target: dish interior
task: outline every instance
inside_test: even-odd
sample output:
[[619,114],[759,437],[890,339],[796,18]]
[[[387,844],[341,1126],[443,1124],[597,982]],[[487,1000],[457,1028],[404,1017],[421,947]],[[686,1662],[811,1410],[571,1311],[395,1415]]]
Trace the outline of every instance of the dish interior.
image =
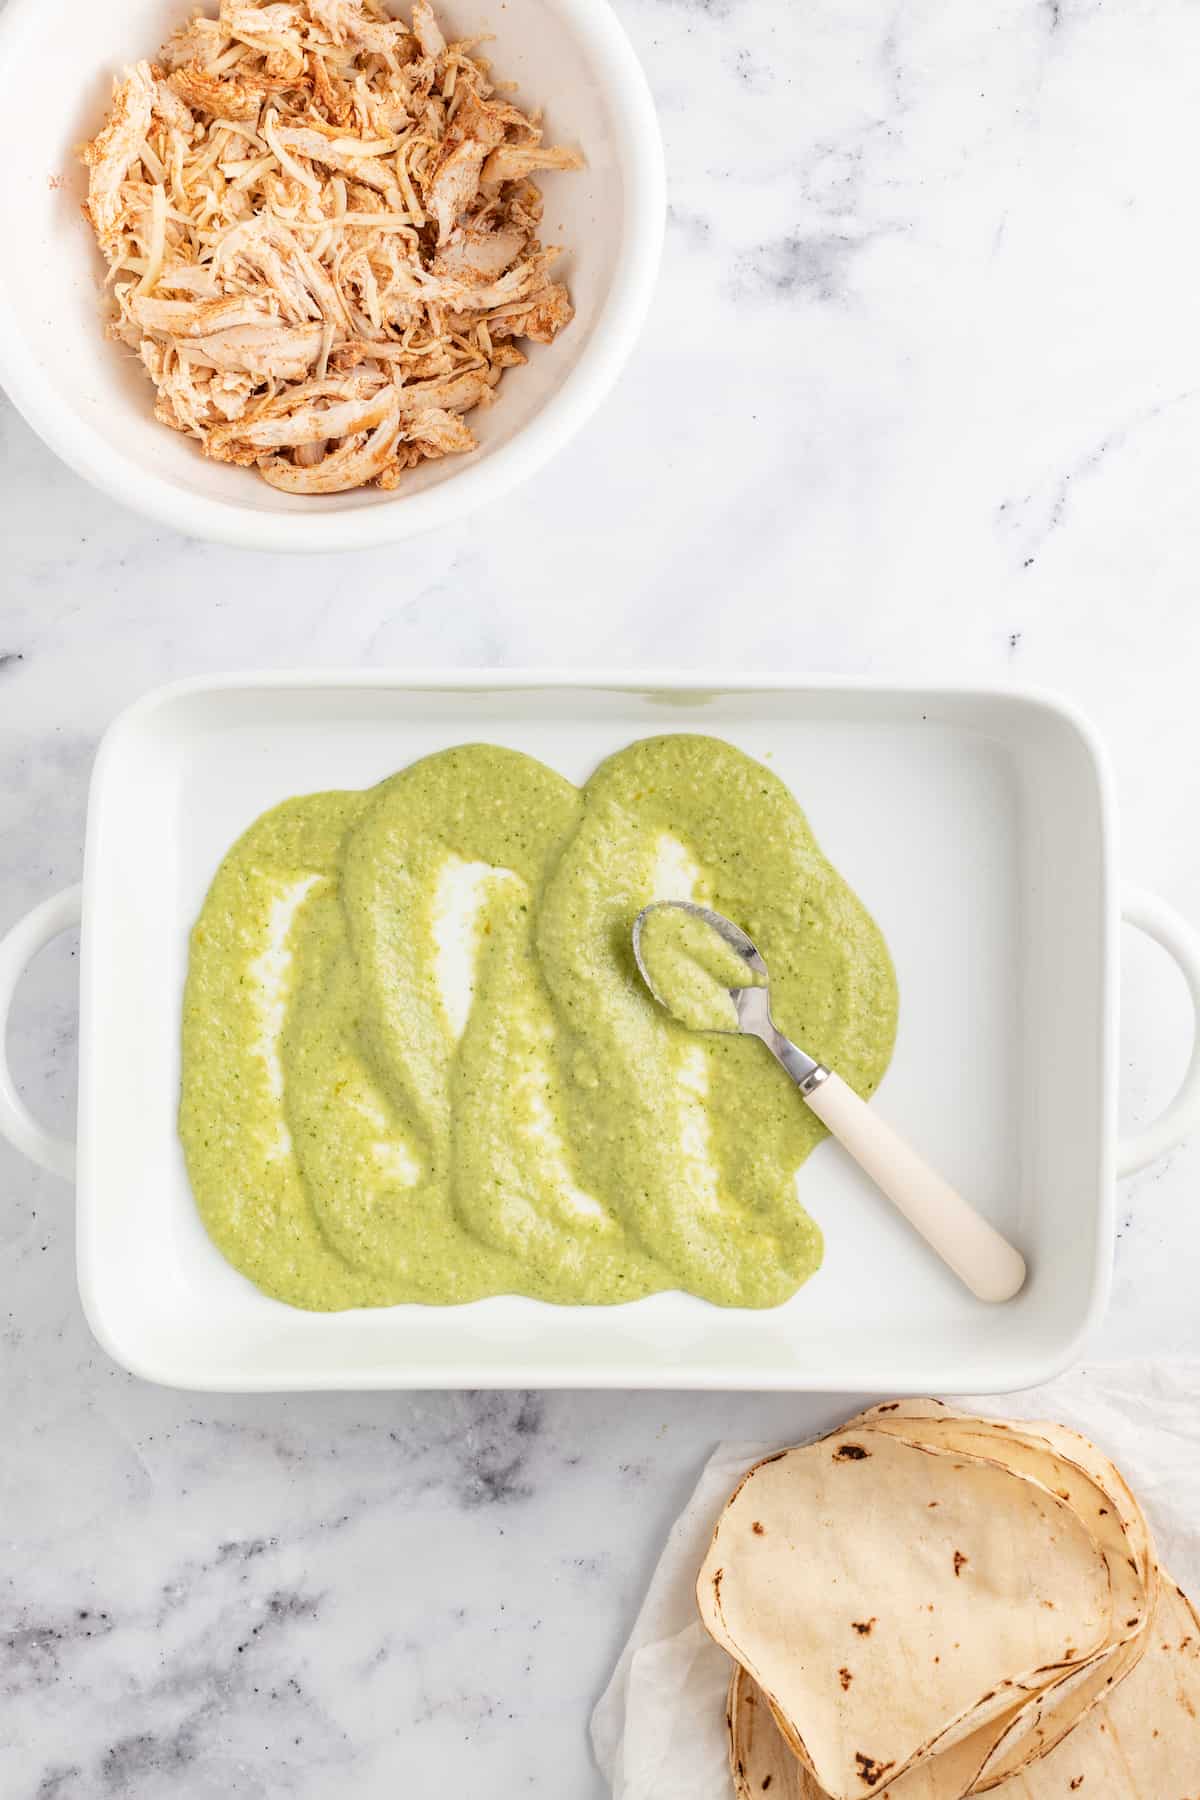
[[[14,313],[34,366],[25,373],[73,424],[98,435],[94,446],[184,493],[262,512],[312,514],[313,500],[278,492],[247,471],[208,460],[194,441],[159,424],[153,416],[154,389],[133,353],[104,337],[103,264],[80,210],[87,177],[75,150],[97,132],[109,105],[112,75],[139,58],[153,59],[166,37],[196,10],[192,0],[124,0],[120,6],[71,8],[66,30],[61,6],[24,7],[0,88],[0,144],[11,176],[0,195],[2,241],[22,245],[22,256],[0,271],[0,297]],[[596,333],[609,288],[619,279],[624,200],[615,123],[607,109],[595,69],[607,53],[604,38],[591,30],[588,7],[573,0],[449,0],[435,9],[449,35],[489,34],[486,54],[500,77],[516,83],[521,104],[545,109],[547,140],[578,145],[588,161],[582,172],[545,174],[539,179],[546,202],[541,241],[565,246],[555,272],[570,288],[577,315],[553,346],[528,345],[529,365],[507,373],[497,405],[472,420],[480,451],[420,464],[394,496],[369,488],[318,502],[321,512],[374,508],[463,476],[512,439],[566,389]],[[408,6],[398,3],[389,9],[407,18]]]
[[[152,1378],[190,1387],[613,1385],[994,1390],[1031,1384],[1067,1358],[1104,1295],[1111,1233],[1110,895],[1103,782],[1091,744],[1068,718],[1033,698],[828,689],[717,692],[517,687],[410,689],[354,679],[329,683],[188,688],[153,697],[116,722],[101,753],[93,788],[85,879],[79,1196],[80,1284],[96,1334],[119,1361]],[[1032,1275],[1018,1301],[993,1309],[972,1301],[833,1143],[822,1144],[800,1171],[803,1199],[826,1233],[825,1265],[791,1303],[769,1312],[725,1311],[677,1293],[613,1309],[568,1309],[508,1296],[466,1306],[312,1315],[269,1301],[227,1265],[206,1237],[191,1201],[176,1133],[180,1008],[189,928],[224,850],[265,808],[290,795],[332,786],[362,787],[435,750],[479,738],[531,753],[580,783],[603,756],[640,736],[673,729],[710,732],[769,762],[805,807],[820,844],[878,919],[897,963],[901,1009],[896,1055],[874,1104],[1026,1251]]]

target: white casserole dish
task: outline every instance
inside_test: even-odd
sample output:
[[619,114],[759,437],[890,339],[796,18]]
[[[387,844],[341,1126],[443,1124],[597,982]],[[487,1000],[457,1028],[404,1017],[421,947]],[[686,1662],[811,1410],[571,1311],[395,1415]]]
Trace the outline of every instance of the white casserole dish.
[[656,282],[665,218],[665,178],[660,135],[648,84],[609,0],[438,0],[439,15],[453,35],[489,34],[486,53],[525,105],[545,108],[547,133],[584,151],[584,171],[546,174],[543,241],[566,247],[560,270],[570,287],[577,316],[553,346],[530,345],[530,363],[506,375],[498,404],[470,419],[481,446],[477,452],[421,464],[391,495],[375,488],[316,499],[279,493],[248,471],[206,459],[197,445],[154,420],[154,390],[135,356],[105,338],[101,291],[104,265],[79,208],[87,187],[77,148],[97,133],[109,103],[112,76],[128,63],[155,56],[165,39],[197,9],[195,0],[110,0],[106,5],[79,5],[70,0],[8,0],[0,15],[0,227],[0,381],[31,425],[71,467],[117,500],[189,535],[267,551],[329,551],[382,545],[449,522],[506,493],[558,451],[601,403],[635,345]]
[[[718,677],[294,674],[195,681],[156,691],[122,714],[104,737],[92,781],[83,885],[39,907],[0,944],[0,1028],[22,967],[40,944],[82,916],[78,1150],[52,1139],[29,1117],[0,1061],[0,1128],[35,1159],[68,1175],[77,1161],[79,1285],[93,1332],[116,1360],[149,1380],[199,1389],[557,1386],[999,1391],[1040,1383],[1071,1360],[1105,1304],[1111,1264],[1115,1144],[1118,891],[1112,793],[1102,751],[1087,726],[1061,702],[1031,693]],[[557,1308],[517,1297],[465,1306],[308,1315],[265,1298],[221,1259],[198,1223],[176,1135],[180,1010],[189,928],[223,852],[262,810],[287,796],[328,786],[364,786],[433,750],[477,738],[521,748],[581,782],[602,756],[642,735],[673,730],[708,731],[766,758],[806,807],[820,842],[881,922],[900,974],[901,1024],[895,1060],[874,1104],[1028,1254],[1031,1279],[1016,1302],[991,1308],[972,1300],[833,1144],[822,1145],[801,1171],[802,1196],[827,1233],[825,1266],[790,1304],[770,1312],[724,1311],[676,1293],[613,1309]],[[1200,948],[1187,926],[1159,903],[1131,895],[1124,913],[1172,951],[1200,1005]],[[1184,1135],[1200,1105],[1198,1065],[1158,1126],[1120,1151],[1121,1170],[1134,1168]]]

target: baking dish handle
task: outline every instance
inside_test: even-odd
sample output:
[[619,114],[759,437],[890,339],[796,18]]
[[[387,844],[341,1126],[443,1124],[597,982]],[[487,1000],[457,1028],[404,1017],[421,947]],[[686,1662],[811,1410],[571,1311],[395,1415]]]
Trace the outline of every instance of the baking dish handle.
[[0,941],[0,1136],[8,1139],[17,1149],[45,1168],[70,1180],[75,1170],[75,1144],[55,1136],[38,1123],[19,1096],[7,1060],[6,1040],[9,1012],[19,980],[37,952],[59,934],[79,924],[81,917],[81,888],[76,885],[53,896],[30,911]]
[[[1179,1143],[1200,1125],[1200,937],[1173,908],[1146,890],[1127,885],[1122,889],[1122,919],[1152,938],[1172,957],[1186,980],[1198,1020],[1189,1067],[1172,1102],[1155,1121],[1118,1141],[1117,1172],[1122,1177],[1138,1172]],[[75,1146],[39,1125],[18,1095],[6,1058],[7,1020],[17,984],[36,953],[58,935],[81,922],[81,889],[76,885],[49,898],[23,917],[0,942],[0,1134],[35,1162],[69,1180],[75,1172]]]
[[1122,889],[1121,908],[1123,920],[1152,938],[1171,956],[1187,982],[1196,1018],[1193,1046],[1189,1067],[1174,1098],[1158,1118],[1139,1130],[1120,1139],[1117,1148],[1117,1170],[1121,1177],[1137,1172],[1174,1147],[1200,1125],[1200,936],[1175,910],[1149,891],[1126,885]]

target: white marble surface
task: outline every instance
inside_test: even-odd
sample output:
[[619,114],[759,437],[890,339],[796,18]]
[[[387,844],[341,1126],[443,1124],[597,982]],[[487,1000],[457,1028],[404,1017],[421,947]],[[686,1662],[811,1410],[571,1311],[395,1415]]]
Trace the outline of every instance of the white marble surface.
[[[1188,0],[1001,0],[982,8],[938,0],[619,0],[661,106],[673,196],[663,283],[638,355],[601,415],[533,489],[445,534],[378,555],[302,562],[239,555],[166,536],[83,486],[0,409],[0,928],[79,871],[86,779],[97,734],[146,686],[183,673],[273,664],[736,666],[1037,681],[1062,688],[1089,710],[1110,741],[1122,801],[1125,870],[1200,919],[1197,752],[1200,344],[1195,327],[1200,11]],[[666,1528],[718,1438],[783,1436],[844,1403],[645,1395],[212,1399],[153,1391],[118,1373],[92,1345],[74,1291],[70,1193],[0,1149],[0,1426],[0,1792],[12,1800],[408,1797],[599,1796],[584,1725]],[[1093,1355],[1200,1354],[1200,1142],[1122,1187],[1114,1301]],[[1186,1052],[1190,1020],[1163,958],[1129,942],[1122,1057],[1127,1117],[1142,1116],[1168,1093]],[[27,981],[10,1042],[30,1103],[66,1121],[75,1048],[71,945],[61,945]]]

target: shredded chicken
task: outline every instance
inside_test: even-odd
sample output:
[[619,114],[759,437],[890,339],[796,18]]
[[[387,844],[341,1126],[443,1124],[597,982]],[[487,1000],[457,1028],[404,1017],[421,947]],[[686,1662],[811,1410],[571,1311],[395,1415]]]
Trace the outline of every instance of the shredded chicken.
[[381,0],[221,0],[218,17],[198,15],[163,48],[157,63],[139,62],[115,83],[113,104],[101,133],[81,153],[90,170],[87,213],[108,264],[115,311],[109,332],[136,352],[157,389],[156,418],[197,439],[210,457],[255,469],[270,484],[293,494],[329,494],[372,483],[391,489],[418,462],[477,448],[465,415],[492,402],[503,371],[527,360],[514,339],[549,343],[573,316],[567,288],[550,275],[558,251],[539,242],[542,202],[534,172],[583,166],[578,151],[544,145],[539,121],[501,98],[473,42],[447,43],[427,0],[412,0],[411,25],[392,18]]

